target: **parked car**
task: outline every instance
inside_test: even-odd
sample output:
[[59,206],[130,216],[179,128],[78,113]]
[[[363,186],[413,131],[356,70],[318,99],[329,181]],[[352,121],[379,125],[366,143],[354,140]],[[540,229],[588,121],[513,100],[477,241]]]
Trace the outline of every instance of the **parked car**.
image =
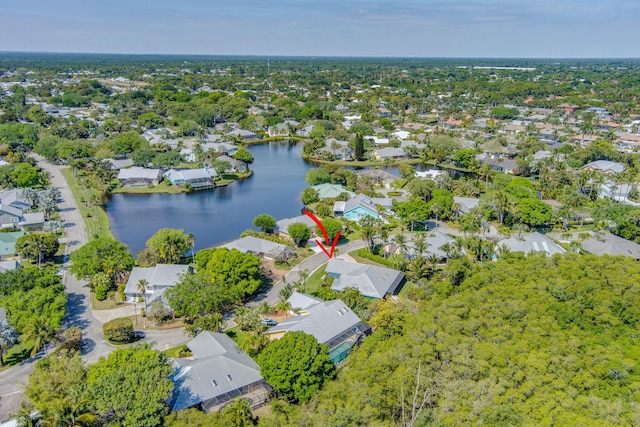
[[270,327],[277,325],[277,323],[275,320],[268,318],[263,318],[262,320],[261,318],[261,323]]

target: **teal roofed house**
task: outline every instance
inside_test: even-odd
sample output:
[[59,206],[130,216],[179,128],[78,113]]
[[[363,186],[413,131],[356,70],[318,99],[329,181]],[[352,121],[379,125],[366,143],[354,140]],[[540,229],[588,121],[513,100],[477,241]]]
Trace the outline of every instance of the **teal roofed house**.
[[343,217],[350,220],[358,221],[366,216],[372,217],[376,220],[379,216],[379,213],[375,205],[371,199],[364,195],[360,194],[346,201],[341,201],[335,202],[333,210],[335,215]]
[[22,231],[17,231],[13,232],[6,232],[0,233],[0,257],[5,258],[10,257],[14,257],[16,254],[15,244],[19,238],[27,234]]
[[350,197],[354,197],[356,194],[353,192],[346,190],[342,185],[325,183],[310,187],[315,190],[318,194],[321,199],[334,198],[338,197],[341,193],[347,193]]

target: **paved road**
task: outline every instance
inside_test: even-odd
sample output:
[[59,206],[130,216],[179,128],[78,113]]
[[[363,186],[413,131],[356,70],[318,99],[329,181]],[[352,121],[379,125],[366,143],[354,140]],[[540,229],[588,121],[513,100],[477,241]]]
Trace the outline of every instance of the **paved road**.
[[[324,252],[320,252],[306,259],[296,266],[288,273],[285,276],[286,283],[292,284],[300,279],[300,272],[305,270],[310,274],[319,267],[330,260]],[[265,301],[272,306],[280,302],[279,292],[284,286],[285,282],[280,280],[265,294],[259,295],[251,301],[250,305],[255,305]],[[357,240],[345,244],[337,245],[337,250],[339,254],[346,254],[354,250],[364,248],[366,244],[361,240]]]
[[[49,172],[52,187],[59,189],[61,196],[58,207],[64,226],[66,236],[65,255],[65,261],[63,267],[63,280],[68,294],[67,313],[63,321],[63,329],[72,326],[78,326],[82,329],[83,337],[83,348],[82,359],[87,363],[94,363],[102,356],[109,354],[115,347],[105,342],[101,327],[103,322],[95,317],[90,304],[90,291],[85,280],[79,280],[68,271],[69,263],[69,254],[88,242],[88,238],[84,223],[71,191],[61,173],[62,166],[50,164],[37,154],[32,154],[41,168]],[[7,395],[23,390],[34,362],[43,355],[39,355],[5,371],[0,373],[0,415],[2,411],[2,395]],[[174,330],[146,331],[145,341],[154,344],[156,348],[161,350],[184,343],[188,340],[182,328]],[[103,317],[113,313],[100,313],[99,317],[104,321]]]

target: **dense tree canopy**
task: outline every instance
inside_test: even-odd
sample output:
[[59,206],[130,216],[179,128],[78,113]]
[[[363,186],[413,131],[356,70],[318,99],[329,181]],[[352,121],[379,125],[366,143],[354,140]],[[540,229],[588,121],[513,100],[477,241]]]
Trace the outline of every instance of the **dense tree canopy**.
[[640,321],[640,266],[631,258],[568,254],[549,258],[543,256],[509,257],[496,263],[477,264],[467,278],[455,287],[448,281],[433,281],[431,296],[404,311],[389,310],[384,324],[388,324],[397,312],[403,314],[397,334],[387,334],[379,321],[380,329],[353,352],[335,382],[326,383],[317,400],[293,417],[290,426],[302,423],[300,416],[309,425],[396,425],[403,415],[425,404],[419,416],[423,425],[636,425],[638,421],[636,384],[640,359],[635,338]]
[[162,354],[145,346],[117,349],[106,358],[102,358],[96,363],[89,366],[87,374],[87,395],[91,397],[91,405],[99,415],[107,419],[110,424],[134,427],[154,427],[160,424],[163,416],[169,413],[169,409],[166,402],[171,395],[173,384],[169,377],[172,372],[170,364]]
[[124,273],[130,270],[134,264],[134,260],[125,245],[113,239],[104,238],[100,238],[91,241],[71,254],[72,265],[69,270],[79,278],[89,277],[101,272],[109,274],[114,280],[120,279]]
[[267,382],[273,387],[276,394],[291,400],[295,400],[303,402],[308,401],[321,388],[323,383],[334,375],[333,365],[330,361],[327,347],[318,343],[315,337],[301,332],[289,332],[282,338],[269,344],[261,354],[258,359],[262,374]]

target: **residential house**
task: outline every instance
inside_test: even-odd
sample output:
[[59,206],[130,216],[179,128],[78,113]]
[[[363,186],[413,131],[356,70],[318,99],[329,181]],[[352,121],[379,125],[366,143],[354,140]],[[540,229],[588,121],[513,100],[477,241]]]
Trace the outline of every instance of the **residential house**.
[[391,134],[400,140],[406,140],[411,135],[410,132],[409,132],[405,130],[399,130],[394,132]]
[[129,159],[119,159],[107,158],[102,161],[109,164],[111,169],[114,170],[119,170],[121,169],[130,167],[134,165],[133,160]]
[[172,411],[176,411],[189,408],[197,408],[207,412],[214,412],[222,409],[231,402],[240,398],[249,400],[250,408],[254,409],[263,405],[269,400],[272,389],[260,374],[260,368],[252,358],[240,349],[236,343],[227,335],[222,333],[203,331],[186,344],[194,357],[186,359],[173,359],[174,374],[172,378],[174,385],[174,390],[169,405]]
[[296,135],[304,137],[310,137],[311,134],[314,128],[314,125],[308,125],[296,131]]
[[389,144],[390,140],[389,138],[380,138],[376,136],[365,136],[364,139],[369,141],[375,145],[385,145]]
[[6,232],[0,233],[0,258],[4,259],[16,257],[16,252],[15,245],[18,239],[28,233],[21,231],[16,231],[14,232]]
[[498,248],[505,247],[511,252],[524,252],[524,254],[528,254],[532,252],[541,252],[545,253],[549,256],[560,253],[566,253],[565,249],[560,246],[548,237],[538,232],[534,232],[523,236],[521,239],[514,237],[498,242]]
[[0,227],[5,228],[11,227],[12,228],[30,228],[41,227],[44,223],[44,213],[40,212],[30,213],[23,213],[22,209],[16,208],[10,205],[6,205],[3,201],[0,200]]
[[456,203],[459,207],[458,214],[466,214],[470,212],[473,208],[478,206],[479,202],[479,198],[474,198],[454,196],[454,206]]
[[295,250],[289,246],[252,236],[246,236],[230,242],[221,246],[228,249],[235,249],[241,251],[239,252],[256,254],[272,260],[283,257],[287,257]]
[[339,196],[343,193],[347,193],[350,198],[355,196],[356,193],[346,190],[343,186],[338,184],[333,184],[326,183],[317,185],[310,187],[318,193],[318,197],[322,199],[328,199],[335,198]]
[[364,195],[360,194],[345,201],[338,201],[334,203],[333,211],[336,216],[341,216],[350,220],[358,221],[366,216],[372,217],[376,220],[379,216],[379,212],[371,199]]
[[172,185],[188,185],[194,189],[201,188],[210,188],[215,186],[214,179],[218,176],[216,172],[213,168],[208,168],[193,169],[171,169],[164,173],[164,176],[170,181]]
[[270,137],[281,136],[288,136],[290,133],[290,128],[288,124],[284,122],[271,126],[268,127],[268,134]]
[[371,298],[383,298],[387,295],[392,295],[397,293],[404,282],[404,274],[400,271],[384,267],[340,260],[333,258],[328,261],[325,272],[334,279],[331,289],[341,291],[347,288],[356,288],[364,296]]
[[432,169],[431,170],[423,171],[415,171],[414,176],[422,179],[426,179],[435,180],[440,177],[444,177],[448,175],[447,174],[446,172],[442,170],[438,170]]
[[194,149],[188,148],[182,148],[180,151],[180,155],[181,155],[185,162],[193,163],[196,162],[196,155],[193,150]]
[[225,154],[229,156],[235,155],[239,148],[239,147],[230,143],[226,142],[208,142],[201,145],[203,152],[207,152],[211,151]]
[[598,190],[598,197],[603,199],[607,198],[611,200],[626,204],[637,206],[640,206],[640,203],[635,202],[630,200],[629,197],[630,193],[634,190],[635,184],[617,184],[610,179],[606,179],[604,183],[600,187]]
[[373,155],[374,159],[379,161],[386,159],[404,159],[408,157],[403,148],[399,147],[384,147],[386,148],[378,149],[373,151]]
[[3,205],[12,207],[23,211],[31,209],[31,202],[24,197],[23,189],[10,189],[0,191],[0,203]]
[[354,172],[360,177],[363,176],[369,177],[376,185],[380,185],[386,188],[390,188],[391,183],[399,178],[398,177],[382,170],[371,169],[373,170],[362,170]]
[[151,185],[157,185],[162,179],[162,171],[159,169],[152,169],[134,166],[130,168],[121,169],[118,174],[118,179],[121,183],[123,187],[139,187]]
[[379,108],[378,109],[378,113],[380,118],[387,118],[391,116],[391,111],[385,108],[381,107]]
[[[139,297],[144,297],[145,301],[148,307],[154,300],[160,300],[166,303],[164,296],[164,292],[168,289],[176,286],[191,269],[188,265],[158,264],[153,267],[134,267],[129,276],[124,292],[128,301],[134,301]],[[137,286],[141,281],[146,281],[146,286],[143,294]]]
[[583,166],[583,169],[588,170],[598,171],[605,174],[610,175],[616,174],[624,172],[625,167],[622,163],[605,160],[598,160],[587,164]]
[[226,155],[220,155],[215,160],[228,162],[231,166],[231,169],[228,171],[234,172],[243,173],[247,171],[248,167],[247,163]]
[[[423,255],[431,254],[435,256],[440,260],[449,259],[451,254],[447,248],[447,245],[451,246],[455,244],[455,239],[448,235],[436,230],[428,233],[426,237],[426,251]],[[416,244],[414,240],[408,240],[405,244],[404,248],[398,248],[398,250],[402,252],[406,258],[413,259],[417,256],[416,249]]]
[[300,331],[315,337],[319,343],[326,345],[329,349],[329,354],[332,362],[337,363],[345,359],[349,351],[365,337],[370,331],[370,327],[362,323],[358,316],[341,300],[334,300],[325,302],[304,294],[294,292],[288,300],[294,312],[300,313],[281,322],[264,333],[273,341],[284,336],[287,332]]
[[279,233],[280,237],[286,238],[290,238],[288,231],[288,227],[292,224],[297,223],[301,223],[309,227],[312,231],[312,235],[316,225],[315,221],[307,215],[301,215],[291,218],[285,218],[277,221],[275,231]]
[[598,234],[582,242],[582,249],[585,251],[598,256],[607,255],[617,256],[620,255],[630,257],[640,261],[640,245],[634,242],[615,235],[611,233],[607,232],[602,234]]
[[488,164],[491,169],[495,171],[507,173],[512,174],[518,168],[514,159],[508,158],[496,158],[492,156],[486,156],[481,159],[482,164]]
[[242,139],[242,140],[249,141],[261,139],[261,137],[257,134],[248,130],[242,129],[237,129],[228,133],[229,138],[230,137],[236,137],[236,136]]

